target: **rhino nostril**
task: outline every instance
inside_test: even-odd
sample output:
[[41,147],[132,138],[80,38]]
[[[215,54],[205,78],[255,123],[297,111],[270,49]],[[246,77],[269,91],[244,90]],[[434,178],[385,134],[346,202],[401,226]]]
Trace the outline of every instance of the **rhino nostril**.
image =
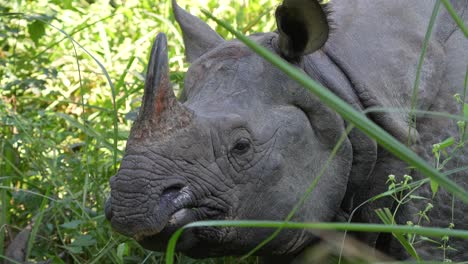
[[179,209],[190,205],[193,203],[193,196],[189,190],[187,186],[179,185],[174,185],[165,189],[162,193],[160,197],[160,204],[162,207],[169,206],[174,207]]
[[170,200],[169,201],[174,199],[179,195],[181,191],[184,186],[182,185],[174,185],[169,187],[168,187],[163,191],[161,195],[161,199],[168,200]]

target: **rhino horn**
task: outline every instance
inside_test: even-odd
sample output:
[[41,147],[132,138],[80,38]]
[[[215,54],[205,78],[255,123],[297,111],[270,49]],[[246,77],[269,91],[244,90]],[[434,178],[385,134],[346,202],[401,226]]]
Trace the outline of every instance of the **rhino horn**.
[[329,26],[325,4],[321,4],[316,0],[285,0],[276,10],[275,14],[279,33],[278,46],[281,55],[287,60],[296,60],[305,55],[313,52],[321,48],[327,41],[330,29]]
[[151,51],[150,60],[148,66],[144,89],[144,93],[142,103],[137,120],[132,131],[133,137],[141,138],[152,134],[165,134],[178,128],[185,126],[190,122],[192,115],[191,111],[178,102],[171,85],[169,75],[168,63],[167,42],[165,34],[159,33],[155,39]]

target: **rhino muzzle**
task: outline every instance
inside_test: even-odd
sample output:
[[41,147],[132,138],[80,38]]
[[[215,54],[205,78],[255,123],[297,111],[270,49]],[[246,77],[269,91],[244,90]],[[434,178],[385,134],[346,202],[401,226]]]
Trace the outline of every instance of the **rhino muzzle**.
[[[140,243],[145,248],[159,251],[164,250],[171,235],[179,228],[191,222],[206,219],[220,218],[226,213],[220,208],[216,208],[200,203],[200,197],[191,190],[191,187],[181,182],[173,182],[166,186],[162,186],[159,188],[151,188],[147,186],[155,186],[159,179],[154,179],[152,184],[135,177],[131,178],[124,174],[129,170],[121,169],[125,173],[119,172],[116,176],[111,178],[111,186],[112,190],[111,195],[106,202],[105,209],[106,218],[110,221],[114,230],[126,236],[132,237]],[[196,240],[193,236],[183,242],[182,247],[190,249]]]
[[188,187],[182,187],[179,184],[167,187],[158,195],[160,199],[151,199],[154,195],[143,189],[143,193],[135,192],[137,190],[127,190],[125,187],[136,183],[132,182],[116,182],[116,176],[111,181],[114,187],[111,196],[106,202],[105,211],[106,217],[111,223],[114,229],[121,234],[132,237],[139,241],[149,236],[153,236],[159,233],[166,227],[178,227],[184,225],[189,221],[193,220],[189,212],[195,208],[195,204],[193,196]]

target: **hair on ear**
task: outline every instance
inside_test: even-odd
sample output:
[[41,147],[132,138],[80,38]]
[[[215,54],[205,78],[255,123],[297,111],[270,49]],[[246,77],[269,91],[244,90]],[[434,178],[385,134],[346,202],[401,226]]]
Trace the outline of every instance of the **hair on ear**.
[[330,12],[329,3],[323,4],[315,0],[286,0],[277,8],[275,13],[279,35],[278,41],[278,45],[281,56],[287,60],[292,61],[300,59],[304,55],[311,53],[321,48],[326,42],[329,36],[330,26]]

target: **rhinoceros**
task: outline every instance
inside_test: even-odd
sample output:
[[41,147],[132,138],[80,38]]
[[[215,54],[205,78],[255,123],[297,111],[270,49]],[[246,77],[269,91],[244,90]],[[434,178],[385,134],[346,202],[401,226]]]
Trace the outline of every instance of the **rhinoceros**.
[[[298,84],[238,40],[225,40],[204,22],[181,8],[173,0],[173,13],[182,30],[187,62],[192,63],[185,76],[183,92],[179,99],[175,97],[169,78],[166,38],[162,33],[157,36],[151,51],[141,108],[132,128],[118,173],[110,179],[111,194],[106,204],[106,215],[117,232],[136,239],[145,248],[156,251],[164,251],[169,238],[181,226],[197,220],[283,220],[300,199],[312,181],[317,177],[349,123]],[[467,139],[459,130],[467,127],[447,118],[434,118],[429,114],[409,115],[418,61],[435,0],[372,0],[332,1],[326,4],[311,0],[285,0],[276,10],[277,31],[253,34],[250,39],[277,54],[331,91],[356,109],[365,112],[371,120],[430,162],[434,161],[433,145],[453,136],[457,143]],[[368,199],[387,190],[388,176],[410,174],[415,181],[424,177],[355,128],[347,136],[313,191],[291,220],[300,222],[343,221],[353,209]],[[463,94],[468,58],[468,47],[466,38],[445,8],[441,7],[428,44],[414,105],[415,109],[460,114],[460,104],[452,97],[457,93]],[[197,227],[185,231],[177,244],[177,250],[193,257],[204,257],[245,254],[272,233],[270,229],[216,227]],[[408,220],[419,225],[468,229],[468,206],[444,190],[439,190],[434,197],[428,183],[413,192],[417,199],[398,206],[396,221],[404,225]],[[256,253],[261,256],[293,258],[318,241],[318,237],[307,230],[286,230]],[[468,241],[450,238],[447,245],[457,250],[443,250],[426,240],[413,244],[421,258],[436,260],[468,260]],[[394,237],[388,234],[355,234],[359,240],[398,259],[409,258],[408,254]],[[364,204],[352,217],[353,222],[382,223],[374,211],[378,208],[395,208],[397,204],[391,197]],[[459,145],[455,155],[444,162],[444,171],[468,165],[466,147]],[[463,188],[468,189],[468,170],[454,170],[449,177]],[[451,1],[457,14],[466,22],[468,18],[468,0]],[[434,207],[426,213],[430,222],[418,212],[423,211],[429,200]],[[377,108],[389,111],[370,111]]]

